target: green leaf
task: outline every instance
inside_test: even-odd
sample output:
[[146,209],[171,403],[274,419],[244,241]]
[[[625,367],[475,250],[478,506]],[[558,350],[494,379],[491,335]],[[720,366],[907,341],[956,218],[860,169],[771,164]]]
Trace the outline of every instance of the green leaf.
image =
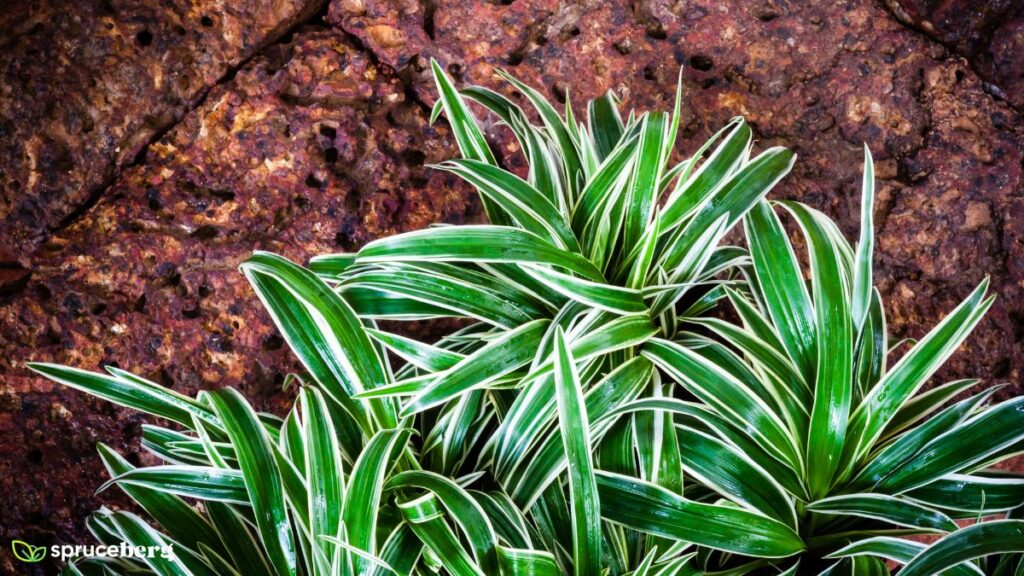
[[[503,431],[508,431],[509,439],[502,439],[497,448],[495,475],[515,501],[527,509],[562,470],[567,463],[560,431],[552,430],[543,441],[542,431],[547,430],[556,412],[553,382],[547,379],[538,379],[520,396],[529,400],[520,405],[521,410],[510,411]],[[595,444],[613,422],[606,419],[598,424],[597,420],[618,406],[636,397],[651,379],[653,366],[646,358],[636,357],[622,364],[590,387],[585,396],[588,419],[592,423],[591,434]],[[525,453],[536,446],[540,446],[528,457]]]
[[737,172],[712,196],[697,208],[692,217],[679,231],[679,238],[670,258],[663,262],[663,266],[668,270],[675,268],[706,229],[721,217],[726,216],[725,229],[729,230],[737,222],[787,174],[792,167],[796,157],[791,151],[776,147],[766,150],[746,164]]
[[623,134],[624,128],[619,112],[618,107],[614,93],[609,90],[604,95],[589,102],[588,107],[588,116],[589,130],[593,137],[598,159],[603,161],[612,151],[621,139]]
[[486,514],[497,535],[511,546],[520,549],[527,549],[531,548],[530,528],[526,517],[505,493],[500,491],[483,492],[477,491],[470,491],[472,495]]
[[[575,334],[578,330],[581,336],[572,341],[571,350],[574,358],[581,363],[610,353],[639,346],[651,339],[658,331],[648,316],[642,314],[614,317],[604,313],[593,313],[592,318],[600,319],[593,325],[593,329],[584,331],[577,325],[571,333]],[[522,380],[527,381],[549,374],[553,367],[553,360],[550,357],[532,369]]]
[[340,532],[340,516],[345,491],[341,449],[334,431],[334,426],[324,397],[318,390],[307,387],[302,389],[299,396],[303,419],[302,433],[305,450],[305,465],[308,490],[308,508],[309,528],[314,544],[321,546],[326,555],[333,550],[318,538],[321,536],[337,537]]
[[258,539],[252,532],[241,515],[229,504],[211,501],[205,504],[208,516],[217,530],[221,542],[235,565],[243,575],[266,576],[273,574]]
[[609,284],[593,282],[528,264],[524,269],[551,289],[571,299],[591,307],[619,314],[634,314],[648,311],[638,291]]
[[563,188],[567,193],[566,204],[572,204],[576,196],[577,178],[582,175],[583,170],[580,157],[568,129],[559,114],[540,93],[502,70],[497,70],[497,73],[525,96],[537,111],[544,124],[545,128],[556,144],[563,167]]
[[657,248],[659,233],[657,217],[655,217],[644,233],[636,249],[630,256],[632,263],[629,268],[629,275],[627,279],[626,286],[633,289],[641,289],[646,285],[651,269]]
[[486,411],[484,390],[477,390],[461,396],[457,401],[445,406],[437,423],[424,443],[424,451],[432,450],[438,445],[440,449],[440,471],[449,475],[456,473],[474,449],[482,431],[486,426],[487,421],[493,417],[492,413]]
[[[778,333],[775,328],[754,304],[745,296],[730,287],[722,287],[725,293],[742,322],[744,328],[756,336],[776,351],[782,354],[786,354],[786,349],[783,345]],[[795,364],[791,357],[786,356],[791,363]],[[810,391],[809,385],[806,391]]]
[[856,576],[889,576],[890,573],[886,564],[883,560],[872,557],[862,557],[864,556],[850,559],[852,574]]
[[508,332],[462,360],[448,371],[441,374],[406,404],[402,411],[403,418],[443,403],[461,394],[487,386],[491,382],[527,364],[534,356],[536,348],[548,325],[547,320],[536,320]]
[[374,241],[366,245],[359,253],[358,263],[419,262],[530,263],[559,266],[595,281],[603,281],[603,275],[584,256],[559,249],[541,238],[529,232],[515,228],[487,225],[463,226],[434,228],[402,234]]
[[479,566],[488,573],[498,574],[499,568],[498,540],[484,510],[468,492],[447,478],[435,473],[424,471],[407,471],[396,475],[387,484],[388,489],[422,489],[433,493],[444,506],[466,536],[473,550],[474,556]]
[[151,382],[135,377],[131,379],[124,377],[127,373],[119,372],[122,376],[109,376],[60,365],[48,363],[30,362],[25,365],[33,371],[60,384],[85,392],[116,404],[137,410],[178,423],[191,429],[193,416],[200,418],[214,426],[219,426],[218,420],[207,407],[192,399]]
[[682,222],[709,198],[715,194],[744,163],[750,146],[752,133],[750,128],[740,117],[732,121],[722,131],[729,130],[723,141],[707,159],[701,164],[699,169],[686,179],[681,178],[674,190],[668,197],[661,217],[662,229],[667,232]]
[[868,488],[873,489],[884,479],[920,452],[923,447],[944,433],[956,428],[979,406],[990,397],[993,391],[986,391],[964,400],[944,410],[938,415],[919,426],[900,436],[872,457],[851,482],[850,486],[857,490]]
[[481,86],[469,86],[461,90],[463,94],[497,115],[510,127],[518,140],[529,166],[529,182],[541,192],[548,201],[562,209],[565,214],[561,178],[561,165],[555,158],[548,145],[549,139],[540,129],[530,123],[524,112],[512,100],[500,93]]
[[951,313],[908,352],[898,362],[869,393],[850,418],[849,436],[852,441],[847,449],[852,452],[853,459],[858,459],[873,446],[895,414],[920,388],[966,338],[991,305],[993,298],[984,298],[988,288],[987,278]]
[[816,339],[815,314],[795,254],[780,220],[767,202],[761,201],[750,210],[745,219],[745,230],[756,275],[755,279],[766,308],[785,348],[804,376],[805,380],[813,383],[816,367]]
[[687,500],[654,484],[625,476],[600,471],[596,474],[602,509],[602,515],[606,520],[634,529],[664,537],[682,540],[719,550],[768,558],[781,558],[797,554],[805,548],[799,536],[782,523],[752,512],[728,506],[704,504]]
[[[439,63],[431,57],[431,66],[441,105],[445,112],[460,150],[464,157],[496,165],[496,160],[487,143],[477,121],[461,96]],[[482,198],[489,221],[499,225],[509,224],[508,216],[497,206],[490,202],[487,198]]]
[[351,553],[370,564],[372,570],[379,571],[383,570],[388,573],[398,574],[387,562],[380,558],[353,547],[349,545],[339,538],[325,536],[321,539],[335,546],[342,550]]
[[682,112],[683,82],[683,75],[684,67],[680,66],[677,76],[677,84],[673,108],[670,120],[669,119],[663,154],[662,163],[667,163],[672,153],[675,146],[681,117]]
[[[349,480],[342,510],[342,521],[346,529],[348,544],[373,556],[377,556],[377,542],[378,516],[386,477],[405,447],[411,434],[409,429],[383,430],[375,434],[361,453],[354,465]],[[357,557],[353,560],[355,567],[354,574],[360,574],[365,569],[369,568],[366,560]]]
[[[807,430],[808,420],[807,406],[812,404],[809,388],[799,371],[784,354],[750,332],[716,318],[701,318],[694,322],[710,329],[743,353],[750,363],[768,373],[763,382],[757,381],[758,386],[766,391],[761,395],[766,401],[771,400],[779,409],[777,413],[786,417],[795,433],[802,433]],[[718,360],[718,364],[726,368],[724,361]]]
[[98,489],[100,493],[113,484],[128,484],[159,491],[164,493],[204,500],[209,500],[242,504],[249,504],[250,500],[242,473],[237,470],[185,465],[163,465],[154,467],[136,468],[124,472],[113,478]]
[[487,576],[464,549],[456,535],[444,520],[444,515],[437,498],[432,492],[409,501],[399,502],[397,506],[410,527],[417,536],[437,559],[443,559],[445,569],[454,576]]
[[[155,520],[181,545],[195,549],[201,542],[214,547],[220,540],[211,525],[191,507],[177,496],[123,481],[119,486],[151,517]],[[100,443],[97,448],[104,465],[111,477],[117,477],[135,469],[126,459],[105,444]],[[216,546],[216,550],[224,550],[220,546]]]
[[679,426],[678,432],[679,443],[683,448],[680,453],[685,470],[693,477],[715,490],[723,496],[754,511],[760,512],[783,523],[793,529],[797,528],[797,519],[791,498],[775,480],[749,457],[734,447],[710,435],[686,426]]
[[725,417],[750,432],[767,451],[788,463],[795,469],[802,469],[795,442],[784,425],[766,404],[744,384],[727,372],[694,352],[675,343],[654,338],[644,346],[643,352],[670,376]]
[[1024,476],[989,476],[957,474],[951,474],[905,494],[907,496],[934,507],[939,507],[963,513],[961,517],[973,517],[1007,511],[1021,506],[1024,501]]
[[683,401],[673,398],[644,398],[627,403],[607,413],[601,419],[614,418],[626,413],[647,410],[657,410],[679,416],[678,421],[693,428],[705,428],[716,436],[734,447],[752,460],[790,493],[806,500],[806,492],[801,481],[790,467],[771,455],[749,435],[750,430],[739,423],[728,421],[704,404]]
[[904,499],[880,494],[852,494],[829,497],[807,504],[806,509],[820,513],[839,515],[850,515],[879,520],[902,526],[920,528],[933,531],[946,532],[956,531],[957,525],[948,516],[937,511]]
[[457,312],[416,300],[382,291],[355,286],[346,288],[344,299],[360,317],[375,320],[379,319],[388,320],[417,321],[458,316]]
[[253,411],[238,392],[229,388],[210,392],[210,399],[235,450],[261,538],[275,572],[280,576],[297,574],[297,561],[295,543],[285,505],[284,489],[273,454],[271,441]]
[[[573,229],[581,239],[585,230],[592,228],[624,192],[639,150],[634,144],[636,138],[623,138],[599,166],[597,171],[589,178],[576,204],[572,206],[571,223]],[[584,242],[585,247],[590,246]]]
[[975,379],[963,379],[945,383],[916,396],[904,405],[896,414],[890,422],[885,431],[883,437],[891,437],[923,419],[946,403],[946,402],[978,384],[981,380]]
[[388,349],[402,357],[407,362],[421,369],[433,372],[447,370],[466,357],[464,355],[449,351],[433,345],[427,344],[400,335],[367,328],[367,333],[374,339],[385,345]]
[[887,368],[888,339],[886,318],[882,303],[881,296],[877,289],[872,289],[866,320],[860,330],[856,357],[855,378],[855,402],[859,402],[879,381]]
[[[383,545],[379,558],[392,568],[393,572],[403,576],[411,574],[414,566],[419,560],[423,549],[423,545],[408,524],[403,522],[392,532]],[[378,566],[371,576],[380,576],[393,573]]]
[[814,400],[806,445],[807,471],[808,484],[812,496],[819,498],[826,494],[840,463],[853,396],[852,374],[854,347],[854,328],[850,305],[850,288],[841,263],[840,247],[829,236],[824,224],[824,215],[796,203],[787,203],[786,206],[798,222],[807,240],[810,254],[812,287],[815,313],[815,334],[817,358],[814,382]]
[[[906,564],[923,551],[927,549],[926,545],[918,542],[890,537],[880,536],[857,541],[827,556],[830,558],[858,557],[867,555],[891,560],[902,564]],[[941,573],[945,576],[973,576],[983,574],[978,568],[968,563],[961,563]]]
[[523,228],[561,248],[573,252],[580,252],[576,238],[565,219],[556,206],[537,189],[514,174],[492,165],[469,159],[448,161],[435,167],[456,174],[474,186],[484,195],[502,208]]
[[602,548],[600,515],[601,507],[594,475],[588,419],[579,377],[574,360],[566,344],[564,332],[560,327],[556,329],[554,357],[554,368],[556,396],[559,416],[558,420],[567,461],[573,534],[573,559],[574,573],[578,576],[594,574],[600,571]]
[[318,275],[326,279],[334,280],[344,275],[344,273],[352,267],[355,262],[357,254],[352,253],[337,253],[333,254],[325,254],[312,257],[309,261],[308,268]]
[[469,278],[454,277],[443,273],[455,271],[451,269],[432,271],[403,267],[399,269],[370,270],[349,276],[341,286],[343,296],[352,288],[362,288],[416,300],[433,307],[446,309],[456,316],[467,316],[499,327],[512,328],[540,316],[542,312],[523,299],[514,299],[474,282]]
[[636,245],[643,235],[645,228],[651,224],[656,199],[660,189],[660,183],[666,151],[670,144],[667,140],[666,127],[668,120],[667,115],[660,113],[651,113],[646,116],[641,124],[637,160],[627,189],[623,244],[628,249]]
[[563,573],[559,567],[553,555],[547,552],[535,550],[512,549],[501,547],[499,549],[500,573],[504,576],[561,576]]
[[[162,535],[148,525],[139,517],[129,512],[116,512],[109,516],[112,525],[124,540],[132,546],[154,547],[158,550],[170,544]],[[179,557],[181,550],[176,554],[166,558],[164,554],[151,554],[143,555],[140,559],[156,574],[160,576],[197,576],[189,568],[184,565]]]
[[858,334],[866,321],[872,294],[873,283],[872,272],[872,260],[874,244],[874,227],[873,214],[875,194],[875,188],[873,160],[869,149],[865,144],[864,149],[864,170],[861,199],[861,221],[860,236],[855,257],[856,263],[854,271],[851,312]]
[[937,573],[972,559],[993,554],[1020,552],[1024,552],[1024,520],[1005,520],[979,523],[962,529],[943,538],[912,559],[900,572],[900,576],[926,576]]
[[991,408],[936,438],[926,445],[912,458],[883,480],[878,487],[881,492],[901,493],[927,484],[948,474],[963,470],[975,463],[983,461],[991,454],[1024,439],[1024,398],[1009,400]]
[[382,362],[355,311],[321,279],[311,272],[279,256],[263,252],[255,252],[240,267],[254,288],[290,347],[322,390],[343,407],[366,436],[370,435],[375,426],[391,427],[397,424],[394,407],[388,399],[381,400],[355,401],[351,396],[386,382],[387,378]]
[[715,274],[707,268],[715,253],[715,248],[728,229],[727,215],[723,215],[703,230],[694,241],[684,244],[682,238],[668,246],[663,254],[663,259],[671,259],[679,249],[688,252],[674,266],[670,275],[664,283],[669,286],[676,285],[658,295],[651,305],[652,314],[659,315],[674,309],[675,304],[688,292],[695,282]]

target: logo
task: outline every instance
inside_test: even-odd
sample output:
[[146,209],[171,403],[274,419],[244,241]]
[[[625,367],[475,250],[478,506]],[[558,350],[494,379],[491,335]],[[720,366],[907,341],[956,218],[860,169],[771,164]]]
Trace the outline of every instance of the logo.
[[11,546],[13,555],[20,561],[28,563],[36,563],[45,559],[47,555],[47,548],[44,546],[36,546],[20,540],[13,540]]
[[54,545],[48,548],[44,546],[36,546],[21,540],[12,540],[11,549],[15,558],[22,562],[29,563],[38,563],[49,557],[62,564],[81,557],[107,558],[161,558],[171,560],[176,558],[173,548],[173,544],[165,544],[157,546],[134,546],[122,541],[119,545]]

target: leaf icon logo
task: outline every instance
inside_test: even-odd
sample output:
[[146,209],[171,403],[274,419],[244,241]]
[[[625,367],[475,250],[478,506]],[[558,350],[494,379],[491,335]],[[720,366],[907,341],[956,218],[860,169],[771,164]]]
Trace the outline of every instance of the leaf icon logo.
[[12,554],[19,560],[28,563],[36,563],[41,561],[46,558],[47,550],[46,546],[36,546],[20,540],[14,540],[11,542]]

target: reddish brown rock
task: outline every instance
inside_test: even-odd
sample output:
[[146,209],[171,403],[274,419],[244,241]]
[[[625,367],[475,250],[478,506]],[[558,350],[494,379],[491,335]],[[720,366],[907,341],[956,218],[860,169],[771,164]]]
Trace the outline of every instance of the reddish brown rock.
[[985,88],[992,94],[1008,101],[1019,110],[1024,109],[1024,4],[1016,0],[991,0],[983,2],[966,2],[962,0],[885,0],[886,4],[901,21],[931,36],[967,59],[975,71],[989,83]]
[[84,204],[158,134],[179,120],[218,80],[252,54],[319,10],[325,0],[245,0],[224,11],[224,3],[204,1],[91,0],[75,3],[73,9],[58,1],[5,3],[0,15],[0,149],[4,152],[0,160],[0,262],[18,261],[25,266],[36,245]]
[[227,84],[213,90],[202,106],[147,151],[144,163],[125,172],[92,210],[40,247],[30,281],[20,292],[0,300],[0,436],[0,507],[5,511],[0,538],[21,537],[36,543],[81,541],[84,515],[101,501],[91,496],[104,475],[93,448],[98,440],[135,452],[141,417],[30,376],[23,364],[33,360],[56,361],[92,370],[111,363],[151,378],[184,393],[223,386],[237,386],[260,407],[280,411],[289,398],[279,392],[286,374],[297,366],[236,266],[255,249],[273,250],[301,262],[315,254],[351,249],[374,237],[422,227],[438,220],[461,223],[479,212],[469,193],[448,175],[430,172],[423,166],[455,154],[447,129],[427,126],[428,109],[406,98],[400,81],[333,30],[307,30],[290,43],[270,48]]

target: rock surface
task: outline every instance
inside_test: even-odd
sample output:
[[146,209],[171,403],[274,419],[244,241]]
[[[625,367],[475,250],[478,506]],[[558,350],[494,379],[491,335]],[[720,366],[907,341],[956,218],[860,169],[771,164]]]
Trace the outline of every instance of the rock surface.
[[36,359],[95,369],[111,363],[186,393],[228,385],[239,387],[260,407],[281,412],[287,399],[279,392],[286,373],[298,368],[236,267],[255,249],[271,250],[303,262],[311,254],[350,249],[373,237],[420,228],[439,220],[460,223],[480,212],[471,194],[448,175],[427,171],[423,164],[442,161],[456,153],[445,125],[427,126],[428,109],[407,98],[397,77],[354,46],[340,30],[303,29],[292,42],[268,48],[227,83],[213,89],[203,104],[147,150],[144,161],[126,170],[95,207],[46,241],[33,258],[32,276],[23,289],[0,302],[0,426],[1,506],[5,511],[1,539],[20,538],[38,544],[82,540],[83,517],[115,492],[94,499],[93,492],[105,475],[93,448],[99,440],[134,453],[141,417],[29,376],[22,364]]
[[26,258],[48,233],[72,217],[156,136],[182,119],[217,81],[260,49],[317,12],[326,0],[243,0],[222,11],[223,3],[210,1],[90,0],[76,3],[71,10],[65,2],[7,2],[0,10],[0,150],[5,153],[0,158],[0,262],[27,264]]
[[966,58],[974,70],[987,82],[986,90],[998,98],[1009,101],[1018,111],[1024,110],[1024,4],[1016,0],[994,0],[978,3],[955,0],[886,0],[886,4],[900,20],[926,33]]
[[[889,303],[889,327],[899,336],[919,337],[988,274],[999,299],[991,314],[936,380],[970,376],[1011,384],[1001,395],[1022,394],[1024,319],[1024,136],[1021,119],[956,53],[898,22],[883,6],[870,2],[724,1],[559,2],[531,0],[500,3],[337,0],[290,39],[266,46],[231,79],[216,87],[103,191],[91,208],[82,196],[21,192],[17,201],[76,215],[50,235],[51,220],[35,228],[42,245],[14,244],[22,269],[0,268],[0,434],[0,504],[5,511],[0,538],[31,536],[35,543],[84,541],[81,519],[100,502],[118,502],[113,494],[91,495],[104,475],[92,448],[99,439],[121,448],[135,443],[141,418],[32,377],[22,367],[27,360],[53,360],[92,369],[112,362],[188,393],[204,387],[238,385],[263,408],[281,408],[288,398],[278,387],[294,364],[236,267],[252,249],[276,250],[300,262],[317,253],[352,249],[375,237],[442,221],[459,222],[481,218],[471,192],[425,165],[457,154],[445,124],[428,127],[429,106],[435,101],[427,63],[434,56],[461,82],[505,88],[491,73],[497,66],[576,106],[608,89],[616,90],[628,108],[669,108],[680,66],[686,91],[680,151],[691,151],[732,116],[744,114],[756,129],[759,146],[788,145],[801,155],[793,174],[776,189],[775,197],[798,198],[837,218],[847,234],[856,233],[862,143],[873,149],[879,181],[877,278]],[[521,165],[510,137],[493,125],[488,134],[514,167]],[[55,190],[78,190],[82,174],[74,170],[47,180]],[[14,123],[8,131],[34,135],[39,127]],[[0,149],[20,151],[21,144],[3,140]],[[96,89],[118,94],[114,80]],[[13,569],[4,553],[0,565]]]

